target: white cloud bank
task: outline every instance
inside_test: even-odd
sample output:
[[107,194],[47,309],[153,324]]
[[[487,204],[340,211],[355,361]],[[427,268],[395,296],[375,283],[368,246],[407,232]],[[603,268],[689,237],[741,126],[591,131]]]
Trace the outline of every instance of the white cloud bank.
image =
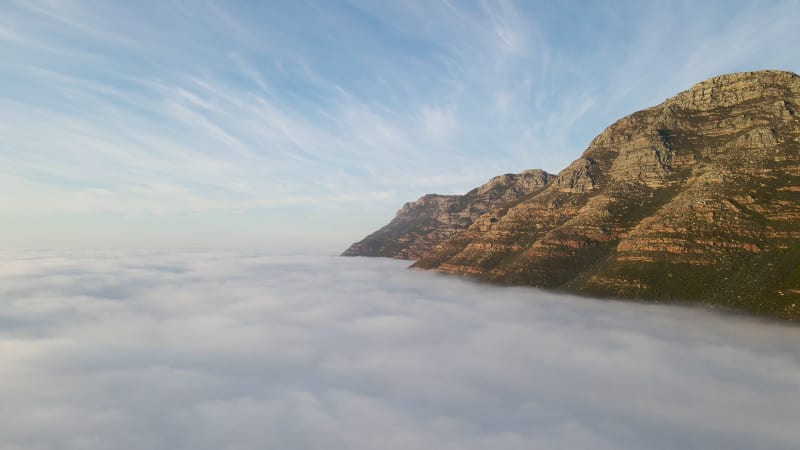
[[523,289],[490,287],[432,274],[403,270],[403,262],[365,259],[277,257],[237,253],[88,253],[6,252],[0,270],[0,449],[9,449],[447,449],[753,449],[797,449],[800,445],[800,329],[682,308],[586,300]]

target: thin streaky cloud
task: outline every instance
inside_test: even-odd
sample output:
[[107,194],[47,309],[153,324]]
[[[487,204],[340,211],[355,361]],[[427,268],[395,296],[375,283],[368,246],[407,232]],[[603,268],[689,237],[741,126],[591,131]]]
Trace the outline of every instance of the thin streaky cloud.
[[[525,2],[350,2],[334,3],[302,2],[289,3],[205,2],[190,6],[169,2],[152,3],[8,2],[0,6],[0,73],[3,140],[0,144],[1,173],[37,187],[21,196],[31,199],[28,207],[9,200],[4,215],[44,214],[58,210],[61,218],[99,208],[106,212],[181,214],[200,210],[219,211],[225,201],[232,210],[261,214],[288,199],[342,199],[335,208],[353,198],[349,216],[364,218],[341,242],[352,241],[389,218],[398,206],[427,192],[462,193],[500,173],[539,167],[555,173],[577,157],[596,134],[621,116],[655,104],[698,81],[723,72],[772,68],[800,71],[800,27],[796,27],[797,3],[678,2],[668,5],[639,3],[541,5]],[[117,202],[113,207],[86,194],[78,181],[116,195],[149,186],[174,186],[173,194]],[[296,219],[275,208],[274,232],[288,231]],[[306,203],[307,215],[325,214],[322,200]],[[367,198],[392,193],[384,202],[357,201],[359,191]],[[65,196],[79,199],[68,205],[54,203]]]

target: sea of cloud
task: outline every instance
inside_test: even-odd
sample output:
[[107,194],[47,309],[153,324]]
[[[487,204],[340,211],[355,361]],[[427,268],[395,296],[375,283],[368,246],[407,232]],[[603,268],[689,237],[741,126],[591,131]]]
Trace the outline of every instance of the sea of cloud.
[[800,449],[800,328],[687,308],[583,299],[523,288],[501,288],[404,268],[404,261],[329,257],[280,257],[254,253],[64,252],[0,252],[0,449],[168,449],[172,450],[265,449],[488,449]]

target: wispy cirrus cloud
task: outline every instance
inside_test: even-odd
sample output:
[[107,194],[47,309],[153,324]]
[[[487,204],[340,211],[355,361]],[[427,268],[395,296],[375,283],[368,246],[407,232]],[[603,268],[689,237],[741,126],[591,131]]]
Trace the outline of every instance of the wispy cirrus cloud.
[[[79,214],[102,211],[136,214],[177,214],[222,211],[259,211],[290,203],[311,213],[369,214],[348,239],[354,239],[383,220],[402,202],[428,192],[461,193],[499,173],[539,167],[555,172],[577,156],[593,136],[618,117],[657,102],[696,81],[721,72],[772,67],[796,70],[800,35],[793,21],[797,7],[793,1],[731,6],[727,3],[644,5],[636,2],[612,8],[604,5],[543,7],[523,2],[345,2],[330,4],[300,1],[291,4],[216,2],[188,6],[172,2],[140,4],[65,2],[9,2],[0,7],[0,78],[5,88],[0,94],[0,161],[4,178],[25,187],[17,199],[0,199],[4,214]],[[388,198],[386,202],[370,202],[377,196]]]

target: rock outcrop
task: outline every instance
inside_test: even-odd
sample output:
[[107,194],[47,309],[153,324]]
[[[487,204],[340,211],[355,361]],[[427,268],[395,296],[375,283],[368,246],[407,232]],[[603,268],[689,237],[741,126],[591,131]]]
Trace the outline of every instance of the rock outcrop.
[[405,259],[418,259],[430,254],[434,246],[446,240],[458,232],[466,229],[480,216],[496,207],[504,205],[540,191],[555,177],[541,170],[533,169],[517,174],[508,174],[497,176],[485,184],[472,190],[464,195],[448,195],[428,194],[413,202],[406,203],[396,214],[395,218],[388,224],[362,240],[353,244],[344,252],[342,256],[378,256]]
[[488,280],[557,289],[590,295],[658,301],[695,303],[800,321],[800,76],[775,70],[721,75],[698,84],[659,105],[622,118],[594,139],[582,156],[540,190],[474,218],[469,226],[436,242],[436,237],[426,243],[425,251],[403,256],[418,260],[413,267],[474,275]]

